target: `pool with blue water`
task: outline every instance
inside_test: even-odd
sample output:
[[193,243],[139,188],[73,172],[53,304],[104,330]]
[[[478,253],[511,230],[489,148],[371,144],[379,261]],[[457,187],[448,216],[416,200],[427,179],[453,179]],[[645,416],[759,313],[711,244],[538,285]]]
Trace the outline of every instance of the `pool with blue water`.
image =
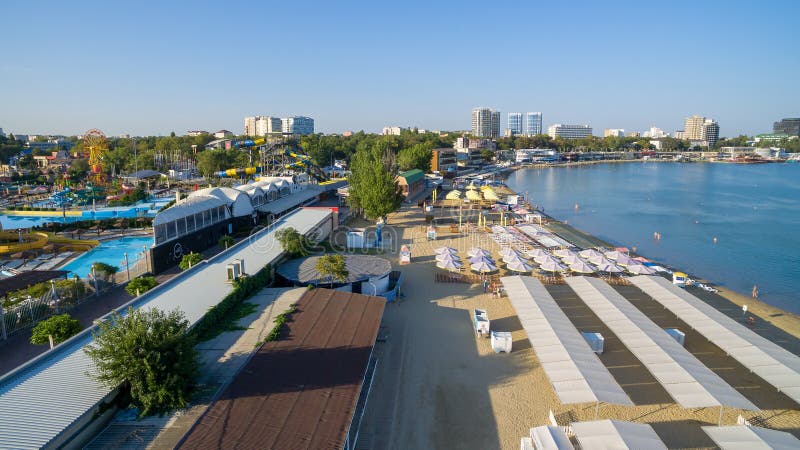
[[103,242],[98,246],[71,261],[59,269],[71,272],[70,277],[74,274],[84,279],[91,271],[92,265],[96,262],[102,262],[119,268],[121,272],[125,270],[125,253],[127,253],[129,263],[132,267],[136,261],[142,257],[143,253],[151,247],[153,243],[153,238],[149,236],[137,236],[133,237],[125,237]]

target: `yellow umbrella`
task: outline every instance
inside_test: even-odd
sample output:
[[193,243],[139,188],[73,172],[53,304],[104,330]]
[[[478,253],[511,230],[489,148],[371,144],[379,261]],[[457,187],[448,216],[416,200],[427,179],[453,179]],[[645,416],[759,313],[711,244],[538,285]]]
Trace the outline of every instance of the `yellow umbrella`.
[[473,190],[477,188],[474,183],[475,182],[471,182],[467,187],[468,190]]
[[484,198],[488,200],[492,200],[494,201],[499,200],[494,190],[487,190],[483,192],[483,194]]
[[446,199],[451,200],[456,200],[460,199],[461,195],[461,192],[457,190],[453,190],[447,193],[446,195]]
[[478,201],[482,198],[480,193],[474,190],[468,190],[466,193],[466,198],[472,201]]

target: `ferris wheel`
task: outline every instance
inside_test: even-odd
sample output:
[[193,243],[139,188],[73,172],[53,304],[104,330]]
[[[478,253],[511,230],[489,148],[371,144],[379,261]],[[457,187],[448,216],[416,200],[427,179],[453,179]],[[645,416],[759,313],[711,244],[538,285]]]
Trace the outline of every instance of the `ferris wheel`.
[[88,162],[91,168],[92,175],[95,182],[104,182],[104,177],[102,169],[102,163],[105,153],[108,149],[108,143],[106,137],[103,132],[97,129],[91,129],[84,134],[83,139],[84,147],[88,154]]

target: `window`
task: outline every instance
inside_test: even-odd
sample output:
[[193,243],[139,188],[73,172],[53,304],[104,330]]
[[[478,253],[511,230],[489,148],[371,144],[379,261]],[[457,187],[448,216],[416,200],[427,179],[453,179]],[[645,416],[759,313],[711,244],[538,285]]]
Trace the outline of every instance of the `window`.
[[205,225],[203,218],[203,212],[194,214],[195,223],[197,228],[203,228]]
[[212,222],[211,214],[209,210],[205,210],[204,212],[203,210],[204,223],[206,226],[210,225],[214,222]]
[[174,221],[166,224],[163,226],[166,228],[167,234],[167,239],[171,239],[175,237],[176,237],[177,233],[176,232],[176,224]]
[[195,219],[195,215],[190,215],[192,216],[187,216],[186,219],[187,231],[192,231],[196,229]]
[[157,225],[154,230],[156,244],[158,244],[165,241],[167,232],[166,231],[166,224],[160,224],[162,225]]
[[218,210],[215,208],[214,208],[209,211],[211,215],[211,223],[216,223],[219,219],[218,214]]
[[177,227],[177,234],[180,236],[186,234],[186,218],[184,217],[185,218],[181,218],[176,221]]

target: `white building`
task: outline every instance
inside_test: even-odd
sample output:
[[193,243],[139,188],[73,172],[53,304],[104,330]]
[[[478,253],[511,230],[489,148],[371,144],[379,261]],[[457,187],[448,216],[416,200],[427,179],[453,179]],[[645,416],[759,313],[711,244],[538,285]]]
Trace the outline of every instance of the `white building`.
[[703,140],[703,126],[707,118],[700,116],[694,115],[685,119],[684,135],[686,139],[694,141],[697,140]]
[[604,137],[624,137],[625,135],[625,130],[623,129],[605,129],[604,132]]
[[384,127],[382,130],[382,135],[400,135],[404,128],[396,126],[391,126],[389,127]]
[[472,134],[477,137],[496,138],[500,136],[500,112],[489,108],[481,107],[473,109],[472,114]]
[[214,133],[214,137],[218,139],[223,139],[233,137],[233,133],[231,131],[222,129]]
[[208,134],[208,132],[207,131],[199,130],[188,130],[186,133],[187,136],[194,137],[200,136],[204,134]]
[[281,118],[277,117],[267,116],[260,116],[256,118],[255,125],[255,136],[266,136],[270,134],[278,133],[282,133],[282,122]]
[[303,116],[293,116],[282,119],[282,132],[285,133],[300,135],[309,135],[314,133],[314,119]]
[[673,137],[676,139],[681,139],[679,140],[685,139],[685,134],[684,130],[677,130],[673,133]]
[[652,127],[647,131],[645,131],[642,135],[643,137],[656,139],[661,138],[668,137],[668,134],[666,133],[661,129],[657,127]]
[[508,128],[507,128],[512,136],[519,135],[523,134],[523,117],[522,113],[509,113],[508,116]]
[[592,128],[587,125],[552,124],[548,129],[548,133],[551,138],[578,139],[592,136]]
[[528,136],[532,136],[542,134],[542,112],[526,112],[526,127],[525,134]]

